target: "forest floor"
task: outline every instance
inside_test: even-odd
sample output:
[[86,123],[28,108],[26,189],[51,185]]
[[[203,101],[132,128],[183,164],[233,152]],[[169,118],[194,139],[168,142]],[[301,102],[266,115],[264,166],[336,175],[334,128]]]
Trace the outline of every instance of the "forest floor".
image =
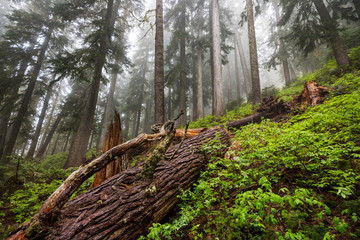
[[[320,105],[300,109],[280,121],[263,120],[260,124],[253,124],[243,127],[239,130],[230,130],[233,137],[231,147],[224,157],[213,157],[210,161],[207,169],[192,188],[183,192],[178,210],[161,223],[153,224],[148,235],[140,239],[360,239],[360,48],[356,48],[352,58],[356,67],[344,71],[336,68],[335,63],[331,62],[315,73],[307,75],[293,83],[290,87],[279,91],[270,88],[267,90],[288,102],[302,91],[305,82],[316,80],[318,84],[333,89]],[[65,170],[61,169],[67,157],[66,153],[48,156],[42,161],[36,160],[23,162],[19,159],[15,159],[2,169],[0,208],[0,238],[5,238],[7,233],[23,222],[29,219],[40,207],[43,201],[57,188],[73,169]],[[251,104],[246,104],[229,111],[222,117],[209,116],[190,124],[189,128],[209,127],[216,126],[250,115],[253,110]],[[202,147],[204,151],[211,151],[220,147],[218,142],[214,141]],[[87,190],[92,181],[91,178],[78,190],[77,194]],[[19,160],[21,168],[17,168]]]

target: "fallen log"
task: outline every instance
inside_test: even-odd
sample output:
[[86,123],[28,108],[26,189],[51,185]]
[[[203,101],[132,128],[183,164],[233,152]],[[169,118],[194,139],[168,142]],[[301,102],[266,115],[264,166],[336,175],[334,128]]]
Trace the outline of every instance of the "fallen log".
[[[30,238],[32,239],[136,239],[141,235],[155,222],[159,221],[167,214],[177,201],[177,197],[182,189],[187,189],[196,181],[202,171],[206,167],[209,157],[219,154],[223,155],[230,144],[230,137],[226,130],[218,128],[213,128],[192,138],[185,140],[171,161],[167,161],[178,148],[177,144],[167,151],[162,162],[158,163],[152,178],[144,179],[139,178],[142,167],[130,168],[119,174],[108,179],[98,186],[67,203],[58,214],[57,220],[53,222],[49,218],[49,225],[39,233]],[[202,150],[202,145],[216,138],[223,144],[222,151],[205,154]]]

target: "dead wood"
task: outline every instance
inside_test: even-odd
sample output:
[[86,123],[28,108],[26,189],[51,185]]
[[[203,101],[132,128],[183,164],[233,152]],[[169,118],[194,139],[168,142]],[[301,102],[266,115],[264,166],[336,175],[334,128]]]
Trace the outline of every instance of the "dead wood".
[[306,106],[310,105],[312,106],[316,105],[321,102],[328,93],[330,91],[332,91],[332,89],[326,87],[320,86],[314,81],[309,81],[304,84],[304,89],[300,95],[295,97],[294,98],[292,102],[293,104],[302,106]]
[[[200,134],[192,138],[185,140],[180,149],[175,155],[173,161],[168,161],[179,146],[174,146],[166,152],[164,160],[158,163],[152,179],[141,180],[139,177],[142,170],[140,167],[127,169],[122,173],[110,178],[95,188],[67,203],[60,212],[56,222],[49,220],[47,228],[43,228],[42,234],[33,235],[30,239],[136,239],[147,230],[152,223],[160,221],[167,214],[177,201],[177,197],[180,193],[180,189],[187,189],[196,181],[201,171],[206,167],[208,158],[216,154],[224,154],[230,143],[229,134],[224,129],[214,128]],[[221,152],[215,152],[204,155],[202,148],[203,144],[217,137],[224,146]]]
[[[123,143],[122,130],[121,126],[121,122],[119,113],[115,110],[114,120],[110,124],[108,128],[107,132],[105,136],[105,141],[103,146],[102,153],[104,153],[114,147],[122,143]],[[126,155],[124,155],[111,162],[97,173],[96,174],[93,182],[91,188],[94,188],[107,179],[121,172],[127,168],[127,164],[123,162],[127,160]]]
[[283,101],[273,97],[268,97],[270,98],[264,98],[261,103],[260,107],[257,109],[257,113],[239,120],[230,122],[224,125],[229,128],[235,128],[237,129],[243,126],[253,123],[259,123],[261,122],[263,118],[273,118],[277,116],[287,114],[291,112],[291,105]]

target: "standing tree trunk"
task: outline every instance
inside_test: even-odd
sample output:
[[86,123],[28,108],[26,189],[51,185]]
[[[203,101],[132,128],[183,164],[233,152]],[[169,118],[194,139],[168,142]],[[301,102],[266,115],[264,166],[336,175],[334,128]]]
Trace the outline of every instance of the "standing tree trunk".
[[47,91],[39,118],[34,135],[28,152],[26,158],[33,158],[40,134],[43,123],[48,105],[51,96],[52,90],[52,83],[49,84]]
[[52,155],[54,155],[56,151],[57,147],[60,137],[60,135],[62,134],[58,133],[55,141],[54,144],[51,154]]
[[290,79],[293,80],[297,77],[294,69],[292,64],[289,62],[289,67],[290,75]]
[[92,129],[97,101],[100,83],[102,76],[102,70],[105,63],[106,57],[108,50],[109,40],[111,37],[113,30],[113,26],[111,26],[113,10],[113,6],[114,0],[108,0],[106,14],[103,25],[103,32],[100,41],[99,49],[98,49],[94,72],[88,95],[88,97],[80,118],[80,124],[76,132],[70,149],[68,158],[63,168],[67,168],[81,165],[85,156],[87,150],[87,146]]
[[243,46],[241,40],[241,38],[238,32],[236,30],[235,35],[235,36],[237,40],[238,53],[239,53],[242,70],[244,78],[244,82],[246,94],[247,96],[246,95],[247,99],[251,93],[252,89],[252,83],[250,75],[246,61],[246,59]]
[[329,44],[332,48],[337,64],[340,68],[345,66],[350,65],[351,62],[346,52],[346,47],[345,47],[341,38],[337,30],[337,29],[336,25],[334,21],[331,17],[323,1],[324,0],[313,0],[313,2],[319,14],[321,22],[324,27],[326,32],[327,38],[326,38]]
[[49,44],[54,28],[54,26],[50,26],[43,42],[35,65],[30,78],[29,83],[25,92],[18,112],[11,129],[9,141],[6,144],[4,152],[4,156],[8,156],[11,155],[14,149],[17,137],[21,127],[22,123],[26,116],[33,92],[35,88],[36,82],[40,72]]
[[[203,93],[203,66],[202,51],[202,47],[201,44],[198,48],[197,59],[197,101],[197,117],[199,118],[203,118],[204,116],[204,112]],[[199,39],[201,36],[201,30],[199,30]]]
[[163,0],[156,0],[156,22],[155,45],[155,70],[154,74],[155,84],[155,90],[154,94],[155,100],[155,123],[165,123],[165,105],[164,82],[164,41],[163,24]]
[[182,115],[179,120],[179,125],[183,127],[186,123],[187,110],[186,107],[186,50],[185,52],[186,44],[186,9],[185,4],[183,1],[182,6],[180,18],[180,31],[181,35],[180,44],[180,78],[179,101],[179,105],[180,111],[183,110],[185,114]]
[[219,5],[218,0],[211,0],[211,7],[212,17],[211,15],[212,23],[212,48],[213,56],[212,63],[213,69],[214,91],[213,89],[214,94],[213,99],[214,103],[213,104],[213,115],[219,116],[223,114],[225,110],[224,95],[224,91],[222,75],[222,70],[221,47],[220,28],[219,9]]
[[70,133],[69,132],[66,136],[66,139],[63,147],[62,152],[66,152],[66,151],[70,137]]
[[[196,54],[192,54],[192,104],[193,102],[192,109],[192,117],[193,121],[196,121],[198,119],[197,114],[197,97],[198,99],[197,92],[197,68],[196,64],[197,56]],[[194,53],[196,52],[196,48],[195,44],[192,44],[192,53]]]
[[56,130],[64,115],[65,111],[65,105],[62,110],[57,117],[49,133],[46,137],[44,142],[40,147],[36,155],[36,157],[40,157],[44,155],[49,144]]
[[107,96],[106,106],[105,109],[102,124],[102,126],[99,139],[97,145],[97,151],[101,151],[103,148],[103,146],[105,139],[106,132],[110,121],[111,113],[113,110],[113,103],[115,88],[116,83],[117,79],[117,74],[115,73],[113,73],[111,79],[110,87],[109,92]]
[[[197,38],[198,42],[197,51],[196,66],[197,70],[196,79],[197,84],[196,91],[197,91],[196,96],[197,96],[196,113],[197,118],[202,118],[204,117],[204,113],[203,92],[203,56],[202,58],[203,51],[203,47],[201,41],[203,24],[200,24],[198,31]],[[202,16],[203,14],[203,9],[201,6],[200,9],[199,15]]]
[[[291,80],[289,66],[287,54],[286,46],[283,39],[282,39],[280,26],[278,26],[278,35],[280,46],[280,50],[279,48],[280,53],[280,57],[282,62],[284,74],[285,82],[285,86],[290,86],[291,82]],[[279,8],[277,2],[273,2],[272,1],[275,12],[276,22],[278,24],[280,19]]]
[[236,39],[234,36],[234,54],[235,62],[235,71],[237,91],[237,98],[238,100],[241,99],[241,84],[239,68],[240,67],[239,65],[238,54],[236,44]]
[[232,101],[232,87],[231,78],[230,67],[230,63],[229,63],[226,65],[228,78],[227,84],[228,90],[228,103]]
[[249,42],[250,62],[251,70],[252,86],[252,90],[253,104],[255,105],[261,102],[261,94],[260,81],[258,63],[257,49],[256,38],[254,21],[253,10],[253,4],[252,0],[246,0],[247,17],[248,21],[248,28]]
[[147,99],[146,102],[145,114],[144,121],[144,131],[145,133],[149,133],[151,129],[151,125],[150,121],[151,117],[152,107],[153,100],[152,102],[152,97],[151,97]]

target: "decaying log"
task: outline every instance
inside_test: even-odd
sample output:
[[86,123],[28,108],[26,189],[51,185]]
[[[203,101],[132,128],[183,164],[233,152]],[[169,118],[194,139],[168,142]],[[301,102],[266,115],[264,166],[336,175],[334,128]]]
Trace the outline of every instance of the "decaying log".
[[235,128],[237,129],[243,126],[253,123],[260,123],[263,118],[274,118],[275,116],[287,114],[291,112],[291,106],[287,103],[282,100],[279,101],[278,98],[270,97],[262,100],[260,107],[257,109],[257,113],[239,120],[227,123],[225,126],[229,128]]
[[[59,214],[56,222],[44,229],[42,234],[34,235],[32,239],[136,239],[145,232],[152,223],[160,221],[178,201],[177,197],[180,193],[180,189],[187,189],[196,181],[202,171],[206,167],[208,158],[216,154],[224,154],[230,143],[230,137],[226,130],[215,127],[192,138],[185,140],[180,149],[175,155],[173,160],[167,161],[178,147],[174,146],[166,152],[164,160],[158,163],[152,179],[140,180],[141,167],[127,169],[122,173],[110,178],[95,188],[79,196],[66,204]],[[213,152],[206,155],[202,150],[203,144],[217,137],[224,146],[221,152]]]
[[295,97],[294,98],[292,102],[294,104],[298,104],[301,106],[306,106],[310,105],[312,106],[316,105],[327,95],[329,91],[332,91],[332,89],[326,87],[320,86],[314,81],[309,81],[304,84],[304,89],[300,95]]
[[[25,231],[26,236],[32,238],[40,232],[46,230],[57,217],[63,207],[68,201],[74,192],[80,187],[83,182],[94,174],[102,169],[111,162],[122,155],[131,148],[135,148],[148,141],[161,138],[167,135],[169,131],[163,131],[156,134],[141,134],[137,137],[131,140],[117,146],[109,150],[99,157],[91,161],[89,164],[81,166],[68,177],[63,183],[44,203],[38,212],[34,215],[30,221],[19,228],[16,233]],[[18,239],[10,237],[9,239]]]

